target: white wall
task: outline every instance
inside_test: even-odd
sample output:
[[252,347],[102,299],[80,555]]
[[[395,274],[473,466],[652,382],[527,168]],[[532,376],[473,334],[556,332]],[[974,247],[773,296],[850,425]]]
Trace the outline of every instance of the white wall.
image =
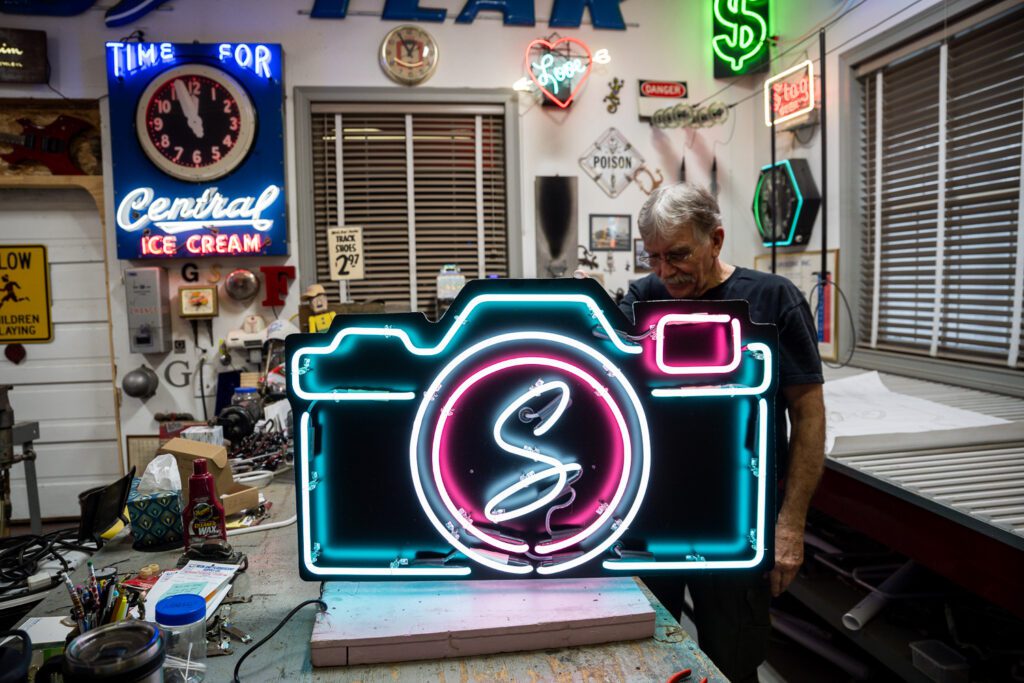
[[[644,156],[650,169],[660,169],[667,181],[675,180],[684,153],[688,180],[707,184],[712,158],[717,156],[721,203],[728,235],[723,258],[748,267],[762,250],[749,211],[758,168],[769,161],[769,143],[758,94],[736,107],[724,126],[696,131],[653,129],[637,119],[635,94],[639,78],[688,81],[691,103],[701,100],[729,83],[712,79],[708,38],[712,3],[694,0],[632,0],[621,4],[628,30],[561,29],[561,35],[581,38],[593,49],[608,48],[613,59],[609,65],[596,65],[581,96],[567,113],[537,106],[524,96],[521,101],[521,171],[524,274],[534,275],[533,177],[556,174],[579,176],[579,231],[581,244],[587,242],[589,213],[636,213],[646,197],[633,185],[611,200],[582,172],[577,159],[610,125],[618,128]],[[3,15],[6,26],[47,30],[54,87],[69,97],[100,98],[107,92],[103,42],[119,39],[140,28],[149,41],[265,41],[282,43],[285,56],[285,84],[288,94],[294,86],[394,86],[377,64],[380,40],[396,24],[379,19],[384,0],[351,0],[348,17],[342,20],[311,20],[307,14],[314,0],[176,0],[147,15],[137,26],[106,30],[98,8],[74,18],[49,18]],[[464,0],[422,0],[423,6],[448,8],[446,23],[425,25],[439,42],[441,58],[437,72],[422,88],[508,88],[522,76],[523,51],[530,40],[551,34],[546,24],[552,0],[537,0],[537,27],[505,27],[494,13],[482,13],[472,25],[452,23]],[[847,50],[938,0],[869,0],[835,25],[829,34],[830,47],[849,40]],[[118,379],[144,361],[161,373],[165,364],[186,357],[195,368],[197,353],[192,347],[190,328],[175,317],[175,337],[189,339],[187,356],[145,357],[129,355],[120,270],[128,264],[116,260],[112,239],[108,251]],[[125,397],[122,407],[122,434],[155,433],[152,413],[175,410],[202,413],[189,389],[174,389],[163,383],[158,395],[145,403]],[[838,9],[856,3],[837,0],[798,0],[776,3],[776,25],[783,49]],[[819,135],[808,146],[794,146],[790,135],[779,135],[778,157],[805,156],[820,179]],[[246,313],[273,314],[256,303],[247,309],[229,304],[215,322],[215,338],[238,326]],[[295,164],[310,162],[294,158],[294,122],[289,98],[286,122],[289,205],[303,188],[295,188]],[[763,75],[738,79],[717,98],[729,105],[759,91]],[[631,274],[632,253],[617,253],[614,272],[606,276],[610,290],[626,286]],[[610,115],[603,100],[612,76],[625,80],[619,112]],[[829,246],[837,246],[843,198],[832,195],[829,207]],[[45,86],[5,87],[0,97],[54,97]],[[225,274],[235,262],[255,269],[262,263],[295,263],[295,259],[219,259]],[[830,144],[830,188],[835,191],[839,168],[851,161],[838,158],[838,145]],[[829,113],[830,139],[835,140],[843,111],[835,99]],[[839,53],[829,56],[829,95],[836,94]],[[298,300],[298,285],[292,287],[283,315],[294,314]],[[778,69],[803,59],[799,50],[781,59]],[[175,292],[181,262],[168,265]],[[810,57],[817,57],[817,38],[805,44]],[[816,227],[808,248],[820,246],[820,230]],[[290,210],[292,244],[296,236],[295,210]],[[886,17],[902,9],[907,10],[887,22]]]

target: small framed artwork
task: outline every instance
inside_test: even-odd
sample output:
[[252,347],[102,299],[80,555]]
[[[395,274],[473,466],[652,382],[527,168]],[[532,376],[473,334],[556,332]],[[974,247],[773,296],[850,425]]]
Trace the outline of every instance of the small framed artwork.
[[147,466],[155,457],[161,443],[160,435],[126,435],[128,468],[136,467],[136,476],[141,477]]
[[590,251],[629,251],[631,234],[631,215],[614,215],[590,214]]
[[648,256],[642,238],[635,238],[633,241],[634,265],[634,269],[635,273],[647,273],[652,271],[648,260]]
[[183,318],[192,318],[196,319],[217,317],[218,313],[218,294],[216,286],[180,286],[179,291],[179,315]]

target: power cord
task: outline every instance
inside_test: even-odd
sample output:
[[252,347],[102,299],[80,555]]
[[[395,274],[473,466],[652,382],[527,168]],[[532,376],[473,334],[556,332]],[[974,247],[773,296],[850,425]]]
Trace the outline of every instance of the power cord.
[[[847,317],[850,325],[852,342],[850,346],[850,350],[845,360],[838,363],[832,363],[825,361],[825,365],[834,369],[840,369],[846,367],[852,360],[857,342],[857,335],[856,326],[852,310],[845,295],[842,290],[831,277],[826,277],[825,284],[834,287],[839,294],[847,312]],[[809,298],[809,302],[812,313],[816,311],[815,307],[817,304],[816,298],[820,298],[821,293],[823,289],[823,284],[820,279],[811,291]],[[838,344],[838,337],[835,342]]]
[[253,645],[244,653],[240,657],[234,669],[232,683],[240,683],[239,673],[241,665],[247,657],[273,637],[300,609],[308,605],[313,604],[320,605],[320,612],[326,612],[327,606],[325,602],[321,599],[317,598],[304,601],[292,609],[278,624],[268,635]]
[[30,534],[0,539],[0,581],[10,585],[0,587],[0,594],[29,586],[29,579],[37,573],[40,564],[51,559],[58,560],[64,572],[71,572],[71,568],[60,551],[77,551],[89,554],[96,552],[97,548],[76,543],[68,539],[77,535],[78,528],[68,528],[41,535]]

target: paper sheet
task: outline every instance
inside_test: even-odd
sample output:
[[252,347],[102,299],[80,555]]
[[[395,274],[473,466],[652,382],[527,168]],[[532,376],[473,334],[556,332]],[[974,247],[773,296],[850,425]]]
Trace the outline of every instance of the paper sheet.
[[927,400],[893,392],[885,386],[877,372],[865,373],[824,383],[826,417],[826,453],[831,452],[837,437],[898,433],[910,433],[989,426],[1008,423],[1003,419],[953,407]]
[[157,603],[165,597],[182,594],[199,594],[206,599],[206,616],[209,618],[231,588],[230,580],[238,570],[238,566],[206,562],[192,560],[181,569],[176,571],[170,570],[164,572],[146,596],[146,614],[155,618]]

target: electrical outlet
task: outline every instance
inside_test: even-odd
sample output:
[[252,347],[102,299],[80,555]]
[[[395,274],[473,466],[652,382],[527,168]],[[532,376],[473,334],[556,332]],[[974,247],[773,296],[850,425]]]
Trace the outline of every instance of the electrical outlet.
[[186,341],[183,339],[174,339],[173,342],[173,351],[177,354],[181,354],[186,352]]

